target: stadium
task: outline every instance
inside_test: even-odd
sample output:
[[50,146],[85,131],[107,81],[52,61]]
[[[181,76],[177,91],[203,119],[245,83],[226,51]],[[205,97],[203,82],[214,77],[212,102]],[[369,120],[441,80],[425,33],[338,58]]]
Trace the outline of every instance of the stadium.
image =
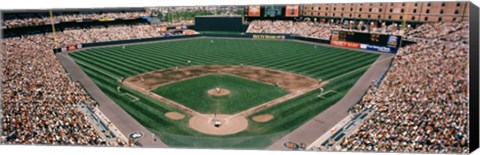
[[255,149],[280,150],[406,152],[437,153],[470,153],[472,125],[469,118],[470,88],[469,53],[471,48],[469,31],[471,24],[469,14],[478,14],[478,8],[472,2],[456,2],[353,3],[322,4],[225,6],[159,7],[100,9],[14,10],[2,10],[2,85],[2,109],[0,143],[5,144],[30,144],[145,147]]

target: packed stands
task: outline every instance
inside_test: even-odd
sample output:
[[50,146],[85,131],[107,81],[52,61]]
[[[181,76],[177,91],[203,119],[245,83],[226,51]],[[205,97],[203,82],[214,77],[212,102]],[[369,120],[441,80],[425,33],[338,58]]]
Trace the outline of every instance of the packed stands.
[[350,151],[410,152],[439,153],[468,153],[468,117],[469,113],[468,106],[468,53],[469,49],[468,42],[468,21],[458,23],[449,23],[427,24],[419,27],[408,34],[410,37],[422,40],[416,44],[404,47],[399,50],[390,69],[379,87],[372,87],[359,103],[350,109],[352,113],[357,113],[368,108],[373,111],[372,116],[364,120],[359,130],[341,141],[340,146],[335,150]]
[[246,33],[261,33],[284,34],[295,34],[300,36],[321,39],[328,40],[331,34],[331,30],[343,30],[361,32],[372,32],[384,34],[389,34],[402,35],[405,33],[400,29],[400,25],[394,24],[387,25],[384,23],[377,27],[373,27],[368,28],[367,24],[363,24],[363,22],[351,23],[352,26],[345,26],[340,23],[332,22],[323,22],[301,21],[273,20],[255,20],[250,23]]
[[[19,37],[5,38],[2,43],[3,71],[2,107],[3,111],[2,126],[3,134],[0,138],[7,144],[42,144],[65,145],[69,144],[80,145],[94,145],[127,146],[126,142],[119,140],[115,142],[107,142],[99,136],[100,134],[88,120],[98,104],[90,97],[79,83],[71,80],[53,53],[54,42],[52,33],[45,34],[27,35]],[[158,30],[159,26],[145,25],[123,25],[125,26],[102,27],[87,29],[74,29],[56,33],[57,41],[61,47],[70,44],[113,41],[144,38],[161,37],[166,35]],[[89,109],[90,113],[84,113]]]
[[94,130],[92,126],[88,124],[85,115],[77,110],[77,106],[84,105],[95,106],[96,102],[91,99],[79,83],[71,81],[49,47],[53,42],[37,36],[27,36],[20,38],[13,38],[4,40],[2,53],[3,57],[3,73],[4,77],[3,81],[2,98],[3,119],[2,121],[3,139],[6,144],[41,144],[64,145],[68,144],[89,145],[98,145],[103,144],[104,140],[100,139],[98,131]]
[[180,20],[173,22],[163,22],[160,24],[159,25],[170,27],[177,26],[183,26],[194,25],[194,20],[192,19],[188,20]]
[[[106,27],[99,27],[88,29],[78,29],[68,30],[61,32],[57,33],[58,41],[58,47],[65,47],[72,44],[87,43],[104,42],[118,40],[125,40],[147,38],[162,37],[166,34],[163,32],[161,32],[159,27],[145,24],[141,24],[137,25],[121,25]],[[48,33],[45,37],[53,39],[53,33]]]
[[[92,20],[107,20],[122,19],[124,20],[142,18],[140,17],[149,15],[144,11],[117,11],[115,12],[99,12],[89,13],[91,12],[85,13],[73,13],[69,12],[57,14],[56,13],[53,17],[55,23],[68,22]],[[12,28],[34,26],[39,26],[52,24],[51,23],[50,17],[48,13],[33,13],[26,15],[6,15],[3,24],[8,28]]]
[[467,22],[457,22],[445,23],[439,22],[441,23],[432,23],[424,24],[411,31],[410,31],[406,34],[404,39],[414,41],[422,41],[428,42],[428,41],[433,39],[437,39],[437,38],[444,41],[468,41],[468,34],[469,26]]

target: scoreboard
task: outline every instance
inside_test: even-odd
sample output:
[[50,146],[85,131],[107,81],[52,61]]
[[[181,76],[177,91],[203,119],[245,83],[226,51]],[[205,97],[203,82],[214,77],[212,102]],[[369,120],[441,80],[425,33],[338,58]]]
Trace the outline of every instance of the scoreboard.
[[282,7],[280,6],[265,6],[264,11],[264,16],[267,17],[274,17],[281,16],[282,14]]
[[300,9],[299,5],[267,5],[263,6],[259,5],[248,5],[250,6],[246,6],[246,11],[245,16],[247,17],[262,18],[292,18],[299,17],[300,15]]
[[349,31],[333,30],[331,38],[331,44],[335,46],[342,46],[352,48],[359,48],[384,52],[396,53],[396,52],[400,45],[401,40],[401,36],[381,34],[371,33],[357,32]]

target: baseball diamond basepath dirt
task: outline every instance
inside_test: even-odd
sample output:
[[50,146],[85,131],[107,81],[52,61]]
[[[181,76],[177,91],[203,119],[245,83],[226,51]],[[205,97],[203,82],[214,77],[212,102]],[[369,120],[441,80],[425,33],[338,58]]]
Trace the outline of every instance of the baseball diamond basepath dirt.
[[154,90],[155,88],[175,82],[209,74],[229,74],[272,85],[276,85],[290,92],[294,92],[319,83],[317,79],[289,72],[252,66],[241,66],[219,65],[209,65],[207,66],[188,66],[180,68],[172,68],[143,73],[132,77],[126,78],[124,81],[147,90]]
[[[214,65],[212,66],[189,66],[181,68],[172,68],[144,73],[125,79],[123,83],[126,86],[151,97],[191,115],[189,122],[189,127],[203,133],[214,135],[224,135],[235,134],[248,128],[248,120],[245,118],[250,115],[286,101],[295,98],[304,94],[319,89],[328,82],[320,82],[312,78],[301,75],[288,72],[252,66],[228,66]],[[168,84],[210,74],[226,74],[233,75],[269,84],[275,85],[289,91],[290,93],[281,97],[269,101],[232,115],[222,114],[203,114],[174,101],[151,92],[153,90],[157,88]],[[223,124],[219,127],[215,127],[212,120],[215,116]],[[272,119],[265,118],[259,120],[265,122]],[[216,91],[214,88],[210,91]]]
[[[228,135],[237,133],[247,129],[248,125],[248,121],[245,117],[239,116],[232,117],[231,115],[221,114],[210,114],[206,115],[194,115],[189,121],[189,127],[203,133],[213,135]],[[220,124],[217,128],[215,125],[216,121],[217,119]]]

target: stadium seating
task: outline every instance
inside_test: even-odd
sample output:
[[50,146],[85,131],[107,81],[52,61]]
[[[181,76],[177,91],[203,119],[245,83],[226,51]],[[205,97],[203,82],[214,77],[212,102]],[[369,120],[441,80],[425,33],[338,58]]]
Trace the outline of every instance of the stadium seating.
[[[393,61],[391,68],[379,86],[372,86],[360,102],[352,107],[350,111],[353,115],[364,112],[371,112],[370,118],[367,113],[356,115],[354,119],[365,119],[357,132],[350,135],[336,131],[333,140],[340,143],[336,150],[397,152],[468,153],[468,85],[467,81],[468,71],[468,22],[426,24],[405,32],[399,30],[399,25],[384,25],[373,32],[403,35],[407,40],[416,41],[416,44],[400,48]],[[79,105],[95,108],[96,104],[78,82],[72,81],[62,67],[51,50],[55,45],[52,32],[7,38],[2,41],[3,71],[2,107],[4,117],[2,118],[3,142],[7,144],[100,145],[106,142],[94,126],[88,123],[88,115],[78,110]],[[64,47],[72,44],[159,37],[164,37],[165,33],[160,31],[157,26],[144,24],[97,27],[93,28],[64,30],[56,33],[57,47]],[[306,37],[328,39],[332,29],[346,29],[337,24],[306,21],[279,21],[257,20],[250,23],[247,33],[271,33],[294,34]],[[68,21],[81,19],[120,18],[136,18],[145,14],[144,12],[64,15],[55,16],[55,20]],[[31,17],[36,15],[27,15],[23,17],[10,17],[5,21],[7,28],[43,25],[50,19],[43,17]],[[169,25],[189,25],[194,23],[190,20],[177,23],[163,23]],[[125,141],[116,143],[105,143],[112,146],[127,145]],[[101,122],[101,127],[108,131],[108,126]],[[333,146],[324,142],[322,146]],[[109,137],[116,138],[115,134]]]
[[344,139],[339,150],[364,151],[398,152],[459,153],[468,153],[468,97],[467,90],[468,28],[468,21],[459,23],[447,23],[425,24],[407,34],[411,39],[420,40],[417,44],[401,48],[395,58],[391,68],[379,87],[372,87],[360,103],[354,106],[352,112],[368,109],[374,110],[372,117],[366,119],[357,132]]
[[383,25],[377,28],[367,29],[357,29],[353,27],[354,28],[347,28],[343,26],[339,23],[317,22],[307,21],[297,21],[275,20],[256,20],[251,22],[248,28],[247,33],[261,33],[284,34],[293,34],[305,37],[316,38],[321,39],[328,40],[331,34],[331,30],[346,30],[351,31],[370,32],[374,32],[384,34],[390,34],[403,35],[404,33],[397,24]]
[[[54,13],[53,19],[55,23],[67,22],[82,21],[104,20],[127,19],[136,19],[147,15],[146,11],[117,11],[113,12],[96,12],[90,13],[92,12],[84,13],[74,12]],[[4,19],[4,25],[8,28],[13,28],[35,26],[47,25],[51,24],[50,17],[48,13],[30,13],[28,14],[24,14],[14,15],[16,14],[8,15],[8,13]]]
[[[47,34],[24,35],[20,37],[7,38],[3,40],[2,45],[5,50],[2,50],[4,69],[2,74],[6,76],[3,80],[2,108],[4,114],[2,127],[4,136],[0,137],[6,144],[44,144],[63,145],[67,144],[82,145],[105,145],[105,140],[100,137],[100,133],[91,125],[87,121],[87,115],[78,109],[79,105],[95,107],[97,104],[86,92],[79,83],[71,80],[53,53],[54,43],[52,32]],[[125,25],[119,26],[74,30],[68,30],[57,33],[57,42],[60,46],[64,46],[72,44],[94,42],[105,42],[117,40],[124,40],[142,38],[161,37],[165,35],[159,32],[156,26],[144,25]],[[119,141],[115,143],[106,143],[111,146],[124,146],[127,142]],[[109,137],[115,138],[114,134]],[[56,140],[55,137],[62,137]]]

